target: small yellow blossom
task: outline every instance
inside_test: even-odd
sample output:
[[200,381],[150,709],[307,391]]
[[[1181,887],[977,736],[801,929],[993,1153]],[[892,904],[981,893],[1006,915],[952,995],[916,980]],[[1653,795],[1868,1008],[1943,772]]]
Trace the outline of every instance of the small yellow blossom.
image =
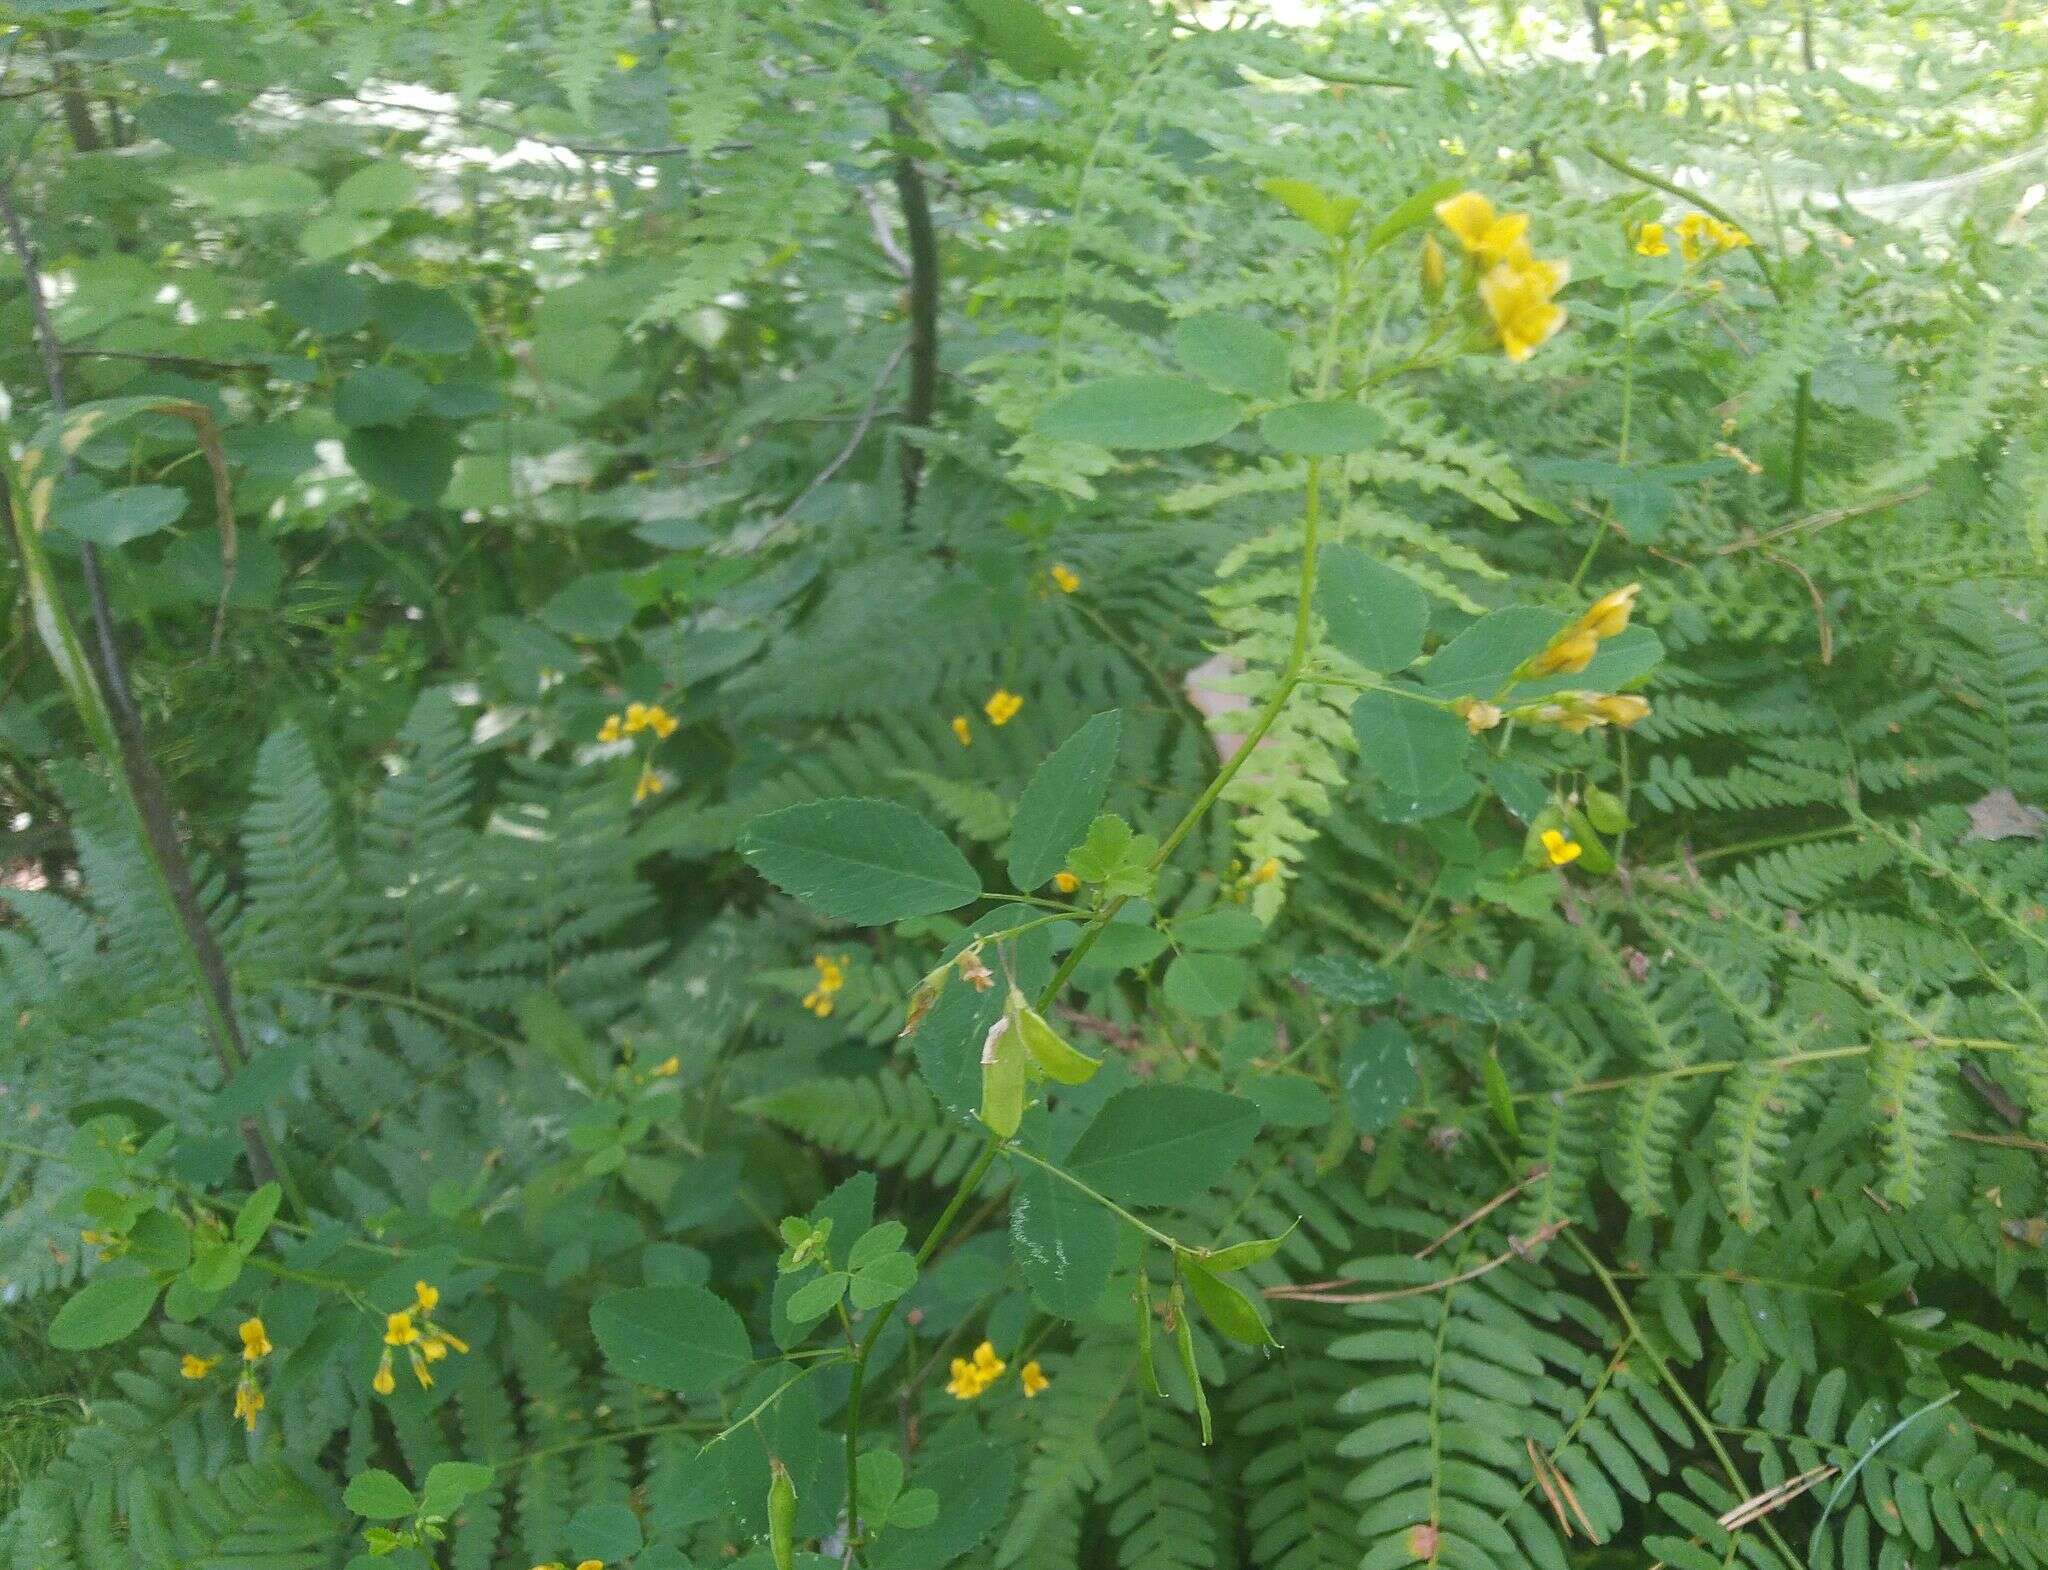
[[1541,835],[1541,842],[1551,864],[1555,866],[1564,866],[1579,858],[1583,851],[1583,846],[1555,829],[1545,829]]
[[1665,235],[1665,227],[1660,221],[1642,224],[1637,233],[1634,248],[1637,254],[1647,257],[1663,257],[1670,255],[1670,247]]
[[1465,250],[1483,265],[1491,265],[1505,260],[1515,245],[1522,240],[1528,226],[1528,216],[1520,214],[1496,214],[1491,202],[1478,192],[1467,190],[1437,203],[1433,211],[1459,241]]
[[420,1340],[420,1332],[416,1325],[411,1311],[399,1311],[387,1315],[387,1327],[383,1339],[386,1344],[393,1347],[410,1345]]
[[1026,1363],[1020,1371],[1020,1379],[1025,1397],[1030,1400],[1049,1387],[1049,1381],[1038,1361],[1034,1359]]
[[1688,263],[1698,262],[1711,253],[1728,251],[1753,245],[1751,238],[1736,225],[1724,223],[1704,213],[1687,213],[1677,224],[1682,254]]
[[1570,278],[1567,263],[1530,260],[1520,266],[1513,260],[1502,261],[1485,274],[1479,285],[1480,298],[1494,326],[1505,355],[1516,364],[1524,361],[1563,326],[1567,312],[1551,298]]
[[1063,563],[1055,563],[1050,570],[1050,578],[1062,593],[1071,594],[1078,590],[1081,580],[1073,570]]
[[615,54],[615,64],[620,71],[629,72],[635,68],[639,62],[639,57],[634,53],[622,50]]
[[596,1559],[586,1559],[578,1563],[574,1570],[604,1570],[603,1562]]
[[973,1355],[974,1365],[992,1379],[1000,1376],[1007,1366],[996,1354],[991,1342],[985,1340],[977,1346]]
[[245,1361],[252,1363],[270,1354],[274,1349],[261,1318],[253,1317],[242,1322],[237,1329],[243,1346],[242,1356]]
[[188,1353],[181,1358],[180,1369],[182,1377],[191,1380],[203,1379],[220,1360],[219,1354],[204,1357]]
[[1023,707],[1023,698],[1000,687],[985,703],[984,711],[992,725],[1000,727],[1008,723]]
[[1574,625],[1575,630],[1590,633],[1597,639],[1613,638],[1627,627],[1634,603],[1641,590],[1641,583],[1631,583],[1600,597]]
[[1264,884],[1274,882],[1278,877],[1282,868],[1277,858],[1268,857],[1249,873],[1249,881],[1254,884]]
[[672,1054],[650,1070],[650,1077],[659,1078],[673,1077],[680,1073],[680,1057]]
[[648,724],[658,739],[667,739],[679,727],[679,721],[663,707],[656,705],[650,708]]
[[1595,698],[1590,705],[1591,710],[1603,721],[1628,728],[1650,714],[1651,706],[1644,698],[1631,694],[1616,694]]
[[650,796],[659,794],[666,789],[666,782],[660,773],[655,770],[651,764],[645,764],[637,778],[632,795],[632,802],[637,805]]
[[631,702],[626,708],[623,728],[626,734],[635,734],[649,727],[651,712],[649,706],[639,702]]
[[261,1387],[250,1374],[244,1373],[237,1384],[234,1401],[233,1416],[243,1421],[247,1431],[253,1433],[257,1425],[258,1415],[265,1407],[265,1398]]
[[817,985],[802,999],[802,1006],[821,1019],[829,1017],[834,1009],[834,995],[843,988],[845,981],[845,968],[849,961],[848,957],[843,955],[836,960],[821,954],[814,956],[813,962],[818,972]]
[[379,1395],[389,1397],[394,1391],[396,1386],[391,1353],[387,1348],[382,1354],[377,1368],[372,1380],[372,1388]]
[[973,1364],[966,1359],[955,1357],[950,1362],[950,1379],[944,1389],[957,1400],[973,1400],[986,1390],[986,1382],[982,1380]]
[[598,733],[598,740],[603,743],[615,743],[623,739],[622,720],[619,714],[612,714],[607,716]]
[[1599,641],[1598,635],[1588,630],[1568,629],[1544,649],[1524,664],[1523,671],[1528,677],[1555,674],[1575,674],[1585,669],[1597,652]]
[[1064,894],[1071,894],[1077,891],[1080,885],[1080,881],[1076,875],[1066,870],[1060,870],[1055,876],[1053,881],[1057,890]]
[[953,734],[961,746],[966,747],[971,746],[973,739],[971,726],[968,717],[963,714],[956,714],[949,723]]
[[95,1229],[83,1229],[79,1234],[81,1241],[88,1245],[103,1249],[109,1249],[118,1244],[119,1239],[107,1232]]

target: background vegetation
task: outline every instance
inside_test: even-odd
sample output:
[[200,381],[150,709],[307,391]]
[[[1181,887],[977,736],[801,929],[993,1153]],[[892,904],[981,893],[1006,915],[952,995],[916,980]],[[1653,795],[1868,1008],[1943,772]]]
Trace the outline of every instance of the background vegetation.
[[0,1559],[13,1566],[603,1565],[1309,1567],[2038,1565],[2048,1560],[2048,412],[2048,25],[2000,3],[1241,7],[1015,0],[446,0],[380,7],[299,0],[0,4],[0,366],[9,544],[0,666]]

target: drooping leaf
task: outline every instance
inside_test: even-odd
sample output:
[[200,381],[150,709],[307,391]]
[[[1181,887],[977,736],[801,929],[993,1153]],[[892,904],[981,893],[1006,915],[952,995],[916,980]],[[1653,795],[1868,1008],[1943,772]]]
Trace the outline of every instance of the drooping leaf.
[[453,474],[457,446],[450,430],[435,423],[416,420],[397,428],[374,427],[352,431],[342,443],[349,464],[364,481],[377,490],[402,501],[426,507],[440,500]]
[[471,347],[477,337],[477,326],[460,302],[450,292],[399,281],[375,285],[370,292],[370,312],[377,326],[393,344],[422,354],[445,355],[462,353]]
[[1268,1346],[1275,1344],[1269,1329],[1250,1298],[1235,1285],[1213,1274],[1191,1256],[1182,1255],[1177,1262],[1190,1294],[1213,1327],[1230,1340],[1249,1345]]
[[104,548],[113,548],[158,532],[181,518],[189,502],[185,490],[164,485],[138,485],[100,492],[84,501],[70,505],[60,500],[54,510],[52,523],[73,537]]
[[890,802],[856,798],[836,798],[793,806],[754,820],[739,838],[738,850],[768,881],[828,916],[866,926],[954,909],[981,896],[979,879],[957,848],[915,811]]

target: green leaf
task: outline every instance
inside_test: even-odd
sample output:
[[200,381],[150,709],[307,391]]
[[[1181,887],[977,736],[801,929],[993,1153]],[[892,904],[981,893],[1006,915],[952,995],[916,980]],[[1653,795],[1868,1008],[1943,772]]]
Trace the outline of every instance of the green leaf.
[[616,572],[588,573],[562,586],[540,607],[540,620],[563,637],[588,639],[603,642],[617,638],[631,625],[638,609]]
[[382,237],[390,229],[390,221],[384,217],[359,213],[331,212],[322,215],[305,224],[298,232],[298,241],[301,252],[315,262],[326,261],[361,249]]
[[1211,312],[1184,320],[1176,328],[1172,339],[1175,356],[1189,372],[1228,392],[1275,400],[1286,398],[1290,384],[1290,342],[1280,334],[1246,318],[1222,312]]
[[986,51],[1017,74],[1033,81],[1043,80],[1063,70],[1078,69],[1086,59],[1047,12],[1032,0],[957,0],[969,18],[971,30]]
[[344,1505],[356,1514],[374,1520],[387,1520],[411,1516],[418,1507],[418,1502],[410,1489],[392,1472],[372,1467],[351,1478],[344,1492]]
[[981,896],[978,877],[961,853],[920,815],[900,805],[872,799],[838,798],[796,805],[754,820],[740,836],[737,849],[771,883],[831,918],[870,926],[954,909]]
[[260,1243],[279,1210],[282,1197],[281,1185],[273,1181],[260,1186],[242,1206],[236,1217],[233,1227],[234,1241],[246,1251]]
[[344,440],[344,452],[352,469],[371,487],[396,499],[424,507],[438,501],[452,479],[457,443],[447,428],[417,420],[401,429],[368,428],[351,432]]
[[1251,976],[1250,967],[1241,959],[1226,954],[1184,953],[1175,958],[1166,973],[1162,990],[1167,1002],[1196,1017],[1211,1017],[1228,1011],[1241,1001]]
[[596,1503],[583,1505],[569,1519],[563,1531],[572,1554],[579,1559],[596,1559],[612,1565],[630,1559],[644,1547],[644,1538],[638,1517],[630,1506],[622,1503]]
[[1496,1119],[1512,1138],[1520,1139],[1520,1131],[1510,1087],[1496,1053],[1489,1051],[1481,1061],[1482,1083],[1490,1106]]
[[411,206],[421,178],[414,168],[399,159],[388,159],[370,164],[350,175],[334,191],[331,199],[335,209],[350,213],[393,213]]
[[193,199],[231,218],[256,218],[303,210],[317,205],[324,196],[318,184],[305,173],[281,164],[233,164],[191,175],[181,182],[184,192]]
[[1414,1044],[1407,1031],[1394,1021],[1381,1020],[1369,1026],[1343,1050],[1339,1065],[1339,1082],[1354,1124],[1360,1133],[1372,1134],[1389,1126],[1412,1097],[1420,1083],[1413,1061]]
[[1560,612],[1537,607],[1515,606],[1491,613],[1466,628],[1433,655],[1421,672],[1425,686],[1434,694],[1445,697],[1470,696],[1490,700],[1506,685],[1521,662],[1541,651],[1568,619]]
[[1267,443],[1280,452],[1296,455],[1323,456],[1348,454],[1369,450],[1384,436],[1385,426],[1379,416],[1357,403],[1341,400],[1292,403],[1270,411],[1260,418],[1260,433]]
[[1310,182],[1293,177],[1275,177],[1262,180],[1259,187],[1261,191],[1279,201],[1294,215],[1328,237],[1337,238],[1349,227],[1356,214],[1359,204],[1356,198],[1331,196]]
[[1400,797],[1425,798],[1459,773],[1473,741],[1461,718],[1432,704],[1382,691],[1369,691],[1361,695],[1351,709],[1351,721],[1365,767],[1392,792]]
[[1075,1176],[1120,1204],[1159,1205],[1185,1201],[1220,1180],[1250,1147],[1261,1125],[1256,1106],[1238,1097],[1190,1085],[1134,1086],[1112,1095],[1076,1142],[1064,1164]]
[[1083,385],[1054,400],[1041,414],[1035,426],[1039,435],[1056,440],[1144,450],[1176,449],[1211,442],[1237,426],[1242,414],[1235,400],[1190,381],[1164,376],[1142,375],[1111,378]]
[[1186,949],[1209,952],[1238,951],[1255,945],[1266,937],[1266,927],[1248,907],[1234,905],[1221,905],[1184,920],[1176,921],[1173,928],[1174,941]]
[[429,355],[459,354],[470,348],[478,336],[475,324],[459,301],[450,292],[401,281],[377,284],[370,292],[370,312],[377,326],[394,345]]
[[68,503],[60,498],[54,507],[53,525],[73,537],[104,548],[113,548],[155,533],[178,521],[188,506],[187,492],[173,486],[139,485],[103,491],[80,503]]
[[832,1271],[800,1286],[789,1297],[786,1308],[789,1319],[799,1325],[808,1324],[830,1313],[845,1295],[850,1284],[850,1277],[844,1272]]
[[211,159],[226,160],[239,156],[240,146],[234,126],[228,121],[233,107],[218,95],[184,91],[175,91],[157,94],[139,105],[134,113],[139,129],[182,151]]
[[333,401],[335,415],[345,427],[356,428],[402,425],[420,406],[429,394],[426,382],[399,367],[366,365],[350,373],[336,388]]
[[1111,1213],[1082,1193],[1038,1167],[1022,1164],[1010,1208],[1011,1252],[1034,1300],[1047,1312],[1068,1320],[1082,1319],[1099,1305],[1108,1285],[1117,1250],[1117,1223]]
[[1588,786],[1584,793],[1586,817],[1595,829],[1606,834],[1617,834],[1630,827],[1630,821],[1620,798],[1597,786]]
[[1276,1344],[1255,1305],[1238,1287],[1212,1274],[1188,1254],[1180,1254],[1177,1263],[1191,1295],[1213,1327],[1226,1337],[1241,1344],[1271,1346]]
[[1319,1126],[1329,1121],[1332,1114],[1327,1096],[1315,1081],[1299,1073],[1252,1074],[1238,1083],[1237,1090],[1259,1107],[1265,1127],[1274,1128],[1306,1128]]
[[324,336],[353,332],[368,323],[370,315],[370,294],[363,282],[338,265],[304,266],[282,276],[272,287],[271,298],[284,314],[312,333]]
[[1430,220],[1436,204],[1463,188],[1463,182],[1454,176],[1429,184],[1400,203],[1368,233],[1363,248],[1365,254],[1370,254],[1384,247],[1395,239]]
[[917,1487],[905,1491],[896,1497],[889,1507],[888,1518],[890,1525],[905,1529],[916,1529],[930,1526],[936,1521],[939,1509],[939,1497],[932,1488]]
[[899,1252],[907,1237],[907,1229],[901,1222],[884,1221],[868,1229],[856,1241],[846,1257],[849,1270],[858,1271],[877,1260]]
[[120,1342],[144,1323],[155,1303],[160,1288],[149,1275],[100,1275],[95,1278],[65,1302],[49,1324],[48,1337],[51,1347],[66,1351],[90,1350]]
[[1298,1220],[1287,1232],[1273,1238],[1251,1240],[1224,1248],[1195,1255],[1197,1262],[1213,1274],[1224,1274],[1248,1268],[1273,1256],[1299,1224]]
[[421,1509],[423,1514],[445,1518],[452,1515],[470,1497],[490,1487],[496,1475],[492,1466],[472,1462],[445,1461],[436,1463],[430,1469],[425,1480]]
[[1089,718],[1040,766],[1020,797],[1012,823],[1008,865],[1014,887],[1026,892],[1042,886],[1064,867],[1068,852],[1081,843],[1102,805],[1116,760],[1121,734],[1121,712],[1113,710]]
[[1428,595],[1408,577],[1376,560],[1357,547],[1340,545],[1323,549],[1318,567],[1317,606],[1325,621],[1330,643],[1370,671],[1383,674],[1403,670],[1420,656],[1430,615]]
[[918,1272],[914,1259],[908,1252],[899,1251],[881,1256],[862,1267],[852,1278],[850,1295],[855,1307],[863,1311],[871,1310],[901,1297],[915,1286]]
[[598,1300],[589,1312],[592,1330],[609,1365],[625,1379],[687,1393],[709,1390],[744,1371],[754,1358],[741,1317],[720,1298],[701,1288],[683,1284],[630,1289]]
[[1325,954],[1311,956],[1298,963],[1292,971],[1293,977],[1320,995],[1338,1001],[1361,1006],[1376,1006],[1391,1000],[1398,990],[1398,982],[1392,973],[1353,956]]

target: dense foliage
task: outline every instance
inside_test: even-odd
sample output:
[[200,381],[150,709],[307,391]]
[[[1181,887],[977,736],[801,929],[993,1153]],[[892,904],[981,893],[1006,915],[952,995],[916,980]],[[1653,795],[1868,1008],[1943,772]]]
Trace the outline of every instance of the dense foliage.
[[18,0],[0,5],[0,339],[9,624],[0,659],[0,1300],[0,1562],[8,1566],[689,1565],[1364,1569],[2048,1564],[2048,247],[2048,22],[1999,2],[1334,8],[1311,19],[1130,0],[419,0]]

